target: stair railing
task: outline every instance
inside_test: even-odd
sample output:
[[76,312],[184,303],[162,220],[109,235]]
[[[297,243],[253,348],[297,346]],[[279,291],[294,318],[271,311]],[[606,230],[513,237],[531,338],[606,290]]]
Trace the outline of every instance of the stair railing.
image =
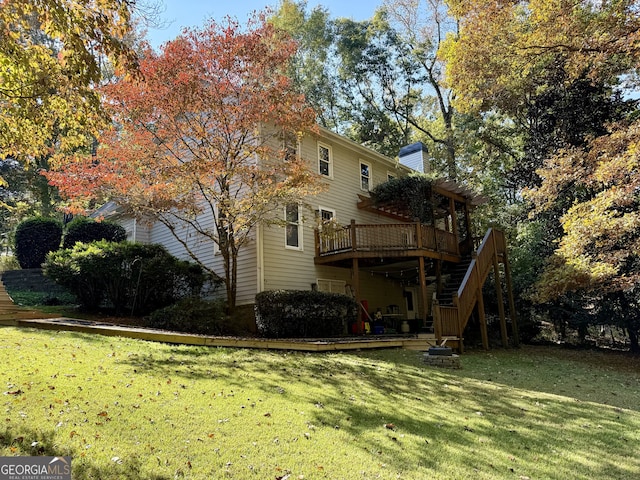
[[462,338],[462,334],[481,292],[482,286],[493,266],[494,257],[501,257],[506,249],[505,237],[503,232],[489,228],[475,253],[458,290],[453,296],[453,307],[440,306],[436,301],[434,307],[435,319],[440,322],[440,330],[443,336],[452,335]]

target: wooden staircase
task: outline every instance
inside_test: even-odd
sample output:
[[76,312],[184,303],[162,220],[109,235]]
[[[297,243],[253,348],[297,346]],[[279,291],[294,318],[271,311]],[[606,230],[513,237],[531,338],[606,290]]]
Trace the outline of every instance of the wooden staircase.
[[[511,276],[507,253],[506,240],[503,232],[495,229],[489,229],[468,265],[457,290],[452,293],[450,303],[446,302],[447,296],[442,294],[441,299],[436,298],[433,303],[434,331],[437,339],[453,336],[459,339],[459,351],[463,352],[463,332],[475,308],[477,309],[480,324],[483,346],[488,350],[489,344],[482,292],[482,288],[492,268],[496,279],[500,279],[500,263],[504,266],[505,281],[508,292],[508,299],[514,344],[518,344],[518,333],[513,294],[511,284]],[[508,343],[507,325],[504,309],[504,300],[500,281],[496,281],[496,292],[498,303],[502,343],[505,347]],[[459,278],[459,272],[454,271],[450,281]]]
[[462,259],[459,263],[453,264],[448,273],[449,277],[442,289],[442,290],[437,296],[439,304],[443,306],[454,306],[454,298],[457,296],[459,287],[462,283],[473,258],[470,254]]

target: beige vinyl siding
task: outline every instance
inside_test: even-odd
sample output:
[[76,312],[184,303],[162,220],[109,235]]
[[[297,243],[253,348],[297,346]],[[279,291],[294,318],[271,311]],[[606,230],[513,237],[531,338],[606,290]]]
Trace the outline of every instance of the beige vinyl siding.
[[[119,224],[125,229],[126,235],[126,240],[129,241],[134,242],[138,241],[136,233],[137,233],[137,227],[135,218],[127,217],[117,217],[112,220]],[[144,241],[139,243],[145,243]]]
[[143,221],[136,221],[135,226],[135,236],[134,240],[139,243],[148,244],[150,243],[151,232],[150,223]]
[[150,244],[150,226],[148,222],[140,221],[130,217],[118,217],[115,221],[125,228],[128,241],[146,244]]
[[[252,240],[239,251],[238,268],[237,305],[241,305],[254,303],[257,290],[256,261],[256,240]],[[217,248],[212,241],[197,234],[191,227],[179,224],[176,228],[176,233],[188,239],[190,247],[197,256],[200,262],[213,270],[224,279],[224,269],[222,255],[216,254]],[[151,229],[150,243],[161,243],[172,255],[185,260],[193,261],[182,244],[176,238],[166,226],[160,223],[155,223]],[[212,228],[213,220],[210,213],[199,219],[202,224]],[[219,293],[224,294],[224,287],[220,287]]]
[[[303,248],[299,250],[285,249],[285,228],[277,226],[264,227],[263,232],[263,268],[264,290],[285,289],[310,290],[318,279],[344,281],[348,288],[353,283],[351,269],[314,265],[316,216],[319,208],[335,210],[335,219],[340,224],[348,224],[352,219],[359,223],[372,224],[393,223],[392,219],[373,213],[357,209],[358,194],[362,195],[360,163],[365,162],[370,165],[371,181],[370,188],[386,181],[388,172],[395,172],[396,177],[402,175],[404,170],[396,170],[394,162],[349,142],[341,141],[323,132],[322,136],[306,135],[301,142],[301,155],[318,172],[318,143],[330,147],[332,155],[332,178],[322,178],[323,183],[327,186],[327,190],[313,197],[302,199],[311,206],[311,211],[303,209]],[[403,313],[406,309],[401,285],[379,275],[371,276],[368,272],[360,271],[361,298],[368,300],[370,310],[380,307],[384,312],[388,304],[397,304]],[[371,299],[380,299],[377,303]]]

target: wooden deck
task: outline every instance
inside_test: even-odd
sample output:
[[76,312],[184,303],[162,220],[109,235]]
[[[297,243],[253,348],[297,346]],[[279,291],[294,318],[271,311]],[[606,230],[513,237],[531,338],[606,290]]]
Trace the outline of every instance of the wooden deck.
[[[431,334],[392,336],[376,336],[372,335],[329,339],[273,339],[242,337],[219,337],[189,334],[145,328],[139,328],[65,318],[35,319],[18,319],[10,320],[6,319],[0,319],[0,325],[39,329],[73,331],[111,336],[118,336],[166,343],[215,347],[246,348],[272,350],[286,350],[312,352],[342,351],[389,348],[401,348],[410,350],[425,351],[437,344],[435,336]],[[457,343],[457,338],[450,338],[446,344],[456,349]]]
[[[23,309],[13,303],[0,281],[0,327],[6,326],[52,330],[72,331],[110,336],[118,336],[166,343],[215,347],[243,348],[316,352],[341,351],[389,348],[401,348],[410,350],[425,351],[437,344],[434,334],[381,336],[371,335],[330,339],[273,339],[242,337],[220,337],[190,334],[155,329],[116,325],[109,323],[67,318],[44,318],[46,314],[36,311]],[[446,344],[456,349],[458,343],[457,338],[451,337]]]
[[452,262],[459,262],[461,258],[457,235],[431,226],[417,223],[377,224],[357,224],[352,221],[350,225],[328,231],[316,230],[316,247],[315,264],[328,264],[356,258],[360,259],[385,257],[390,258],[398,258],[423,257],[439,259]]

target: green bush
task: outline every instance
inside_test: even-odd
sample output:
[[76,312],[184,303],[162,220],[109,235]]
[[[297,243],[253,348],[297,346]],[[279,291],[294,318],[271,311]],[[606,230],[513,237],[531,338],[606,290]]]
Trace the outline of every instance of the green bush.
[[110,302],[117,314],[134,312],[143,315],[174,303],[179,299],[200,294],[208,278],[200,266],[179,260],[172,256],[161,245],[145,245],[127,242],[116,243],[103,241],[88,244],[78,243],[71,249],[60,250],[49,255],[44,267],[44,273],[58,283],[66,287],[76,295],[81,306],[87,310],[97,310],[104,301]]
[[356,321],[357,313],[357,305],[354,299],[345,295],[313,291],[278,290],[259,293],[256,297],[255,309],[256,315],[256,322],[259,333],[266,337],[274,338],[279,337],[313,337],[336,336],[342,334],[346,331],[346,325]]
[[189,297],[181,300],[177,303],[155,311],[146,319],[146,325],[155,328],[190,333],[210,335],[234,335],[239,333],[225,313],[225,303],[221,301],[207,301],[197,297]]
[[35,217],[22,221],[16,228],[14,240],[15,247],[14,252],[19,264],[21,268],[25,269],[30,268],[40,268],[44,262],[48,253],[59,249],[62,235],[62,226],[60,222],[54,219]]
[[85,217],[77,217],[66,226],[66,231],[64,235],[62,247],[66,249],[71,248],[78,242],[89,243],[96,241],[103,240],[114,242],[121,242],[126,240],[126,231],[122,226],[112,222],[106,221],[99,222]]
[[0,273],[11,270],[17,270],[19,267],[19,263],[14,255],[0,255]]

